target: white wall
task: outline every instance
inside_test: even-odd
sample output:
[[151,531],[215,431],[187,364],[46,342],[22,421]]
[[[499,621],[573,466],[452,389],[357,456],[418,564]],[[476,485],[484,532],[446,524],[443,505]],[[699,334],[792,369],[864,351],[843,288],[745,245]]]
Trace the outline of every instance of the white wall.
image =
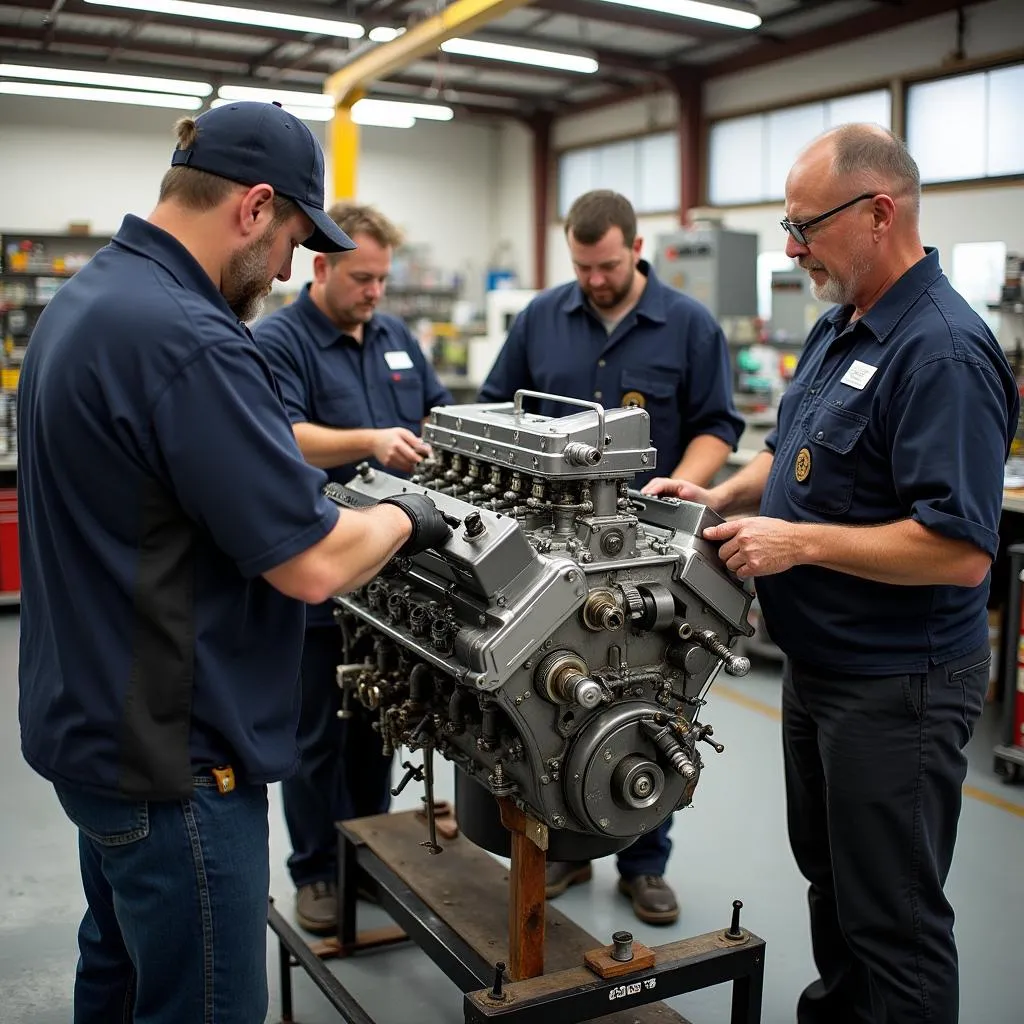
[[[127,211],[146,217],[156,201],[159,182],[169,163],[177,112],[94,103],[6,97],[0,107],[0,230],[65,230],[69,220],[87,220],[95,233],[113,233]],[[358,189],[358,199],[374,203],[405,230],[410,243],[428,243],[433,262],[446,271],[463,275],[466,297],[478,302],[482,299],[484,275],[494,249],[499,212],[494,185],[499,146],[498,130],[490,126],[428,122],[407,130],[362,128]],[[308,277],[311,257],[300,249],[289,288],[298,286]],[[323,125],[313,128],[323,143]]]
[[[934,72],[943,67],[956,44],[956,13],[950,12],[914,24],[797,57],[709,80],[703,93],[706,116],[719,117],[757,107],[795,101],[816,93],[837,92],[920,72]],[[1005,241],[1009,250],[1024,251],[1024,186],[995,185],[977,188],[927,190],[922,199],[922,234],[925,244],[938,247],[945,270],[950,271],[954,243],[970,241]],[[554,126],[555,148],[564,148],[675,125],[675,100],[665,93],[561,119]],[[966,8],[965,56],[971,60],[1024,49],[1024,2],[1020,0],[997,0]],[[778,223],[783,213],[782,204],[722,210],[726,226],[758,233],[761,251],[782,250],[785,238]],[[552,224],[548,230],[547,286],[569,279],[572,273],[560,224]],[[657,235],[677,229],[677,216],[640,217],[640,232],[651,245]],[[949,145],[956,145],[955,126],[950,126]]]
[[515,270],[520,288],[534,288],[534,283],[533,134],[527,127],[519,122],[506,121],[498,129],[498,147],[493,194],[495,221],[493,264]]

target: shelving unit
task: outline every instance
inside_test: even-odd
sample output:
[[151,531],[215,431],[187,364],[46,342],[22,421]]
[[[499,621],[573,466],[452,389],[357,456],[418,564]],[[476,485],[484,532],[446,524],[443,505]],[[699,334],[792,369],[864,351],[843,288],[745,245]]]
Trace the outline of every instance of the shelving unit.
[[24,354],[36,322],[48,302],[64,283],[110,240],[106,237],[75,233],[60,234],[45,232],[5,231],[0,233],[0,388],[0,606],[20,603],[20,571],[18,566],[16,481],[17,461],[16,436],[18,379]]

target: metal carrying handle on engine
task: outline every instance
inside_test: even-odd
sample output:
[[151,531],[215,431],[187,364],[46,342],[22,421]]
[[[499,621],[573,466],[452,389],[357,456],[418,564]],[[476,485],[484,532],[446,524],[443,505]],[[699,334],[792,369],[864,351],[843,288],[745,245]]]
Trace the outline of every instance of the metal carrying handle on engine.
[[590,401],[524,389],[518,389],[514,394],[514,414],[518,416],[522,415],[523,397],[531,397],[549,400],[590,409],[596,412],[598,419],[598,438],[596,446],[598,452],[603,453],[605,434],[605,409],[601,404]]

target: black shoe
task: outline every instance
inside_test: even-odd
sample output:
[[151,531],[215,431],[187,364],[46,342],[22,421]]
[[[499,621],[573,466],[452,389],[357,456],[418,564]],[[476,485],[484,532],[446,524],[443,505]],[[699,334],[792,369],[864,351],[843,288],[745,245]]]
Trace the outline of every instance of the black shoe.
[[337,897],[335,884],[330,881],[317,881],[298,888],[296,896],[296,918],[301,927],[312,934],[321,935],[332,934],[337,931]]
[[645,923],[658,925],[674,923],[679,915],[679,907],[673,891],[662,876],[652,875],[642,875],[630,879],[620,878],[618,888],[621,893],[631,898],[633,911],[638,918]]
[[546,867],[546,885],[545,894],[547,899],[552,899],[565,892],[570,886],[590,881],[592,877],[592,869],[589,861],[579,862],[556,862],[549,862]]

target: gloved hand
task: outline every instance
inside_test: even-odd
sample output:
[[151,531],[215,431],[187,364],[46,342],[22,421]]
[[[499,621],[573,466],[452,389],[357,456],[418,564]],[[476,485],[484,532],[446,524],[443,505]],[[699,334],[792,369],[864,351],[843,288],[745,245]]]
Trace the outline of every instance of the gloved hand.
[[452,534],[452,530],[430,498],[426,495],[410,493],[397,495],[384,499],[379,503],[396,505],[404,511],[410,519],[413,527],[411,536],[397,553],[400,556],[410,556],[431,548],[440,547]]

